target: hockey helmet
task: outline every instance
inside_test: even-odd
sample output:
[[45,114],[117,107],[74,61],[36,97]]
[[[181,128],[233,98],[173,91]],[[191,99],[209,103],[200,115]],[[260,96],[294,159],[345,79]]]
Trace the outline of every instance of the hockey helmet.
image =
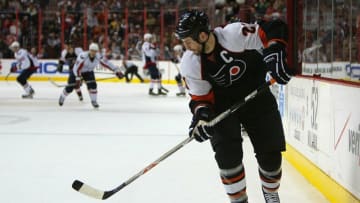
[[19,42],[15,41],[14,42],[13,41],[9,47],[10,49],[19,48],[20,46]]
[[99,51],[99,46],[95,43],[91,43],[89,46],[89,50],[98,51]]
[[190,37],[196,41],[198,41],[199,34],[200,32],[204,32],[209,33],[209,22],[208,17],[203,11],[193,10],[189,10],[191,11],[187,11],[181,15],[177,25],[176,28],[175,34],[178,39],[183,39],[187,37]]
[[175,45],[173,49],[175,52],[182,52],[183,50],[183,49],[182,45],[178,44],[179,45]]
[[145,33],[144,36],[144,40],[148,40],[152,38],[152,34],[148,33]]

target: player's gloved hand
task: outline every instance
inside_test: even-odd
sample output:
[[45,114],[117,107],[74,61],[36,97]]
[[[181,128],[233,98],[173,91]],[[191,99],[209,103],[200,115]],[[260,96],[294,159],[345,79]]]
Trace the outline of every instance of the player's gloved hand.
[[171,61],[174,63],[179,63],[179,60],[176,58],[171,58]]
[[79,89],[81,85],[81,78],[80,77],[76,77],[75,88],[75,89]]
[[211,138],[215,131],[213,127],[207,126],[208,121],[210,121],[213,117],[213,113],[209,107],[200,107],[195,113],[193,116],[191,124],[189,128],[189,137],[194,136],[195,140],[199,141],[197,142],[202,142],[210,138]]
[[291,78],[294,74],[294,71],[288,67],[288,65],[286,61],[286,57],[285,46],[283,43],[277,42],[264,49],[263,52],[264,57],[263,59],[270,70],[270,75],[275,79],[277,83],[282,84],[287,84]]
[[12,65],[10,69],[10,72],[14,73],[17,72],[17,68],[18,69],[16,64],[15,63],[13,64]]
[[119,79],[120,79],[124,78],[124,74],[120,71],[116,71],[115,74]]
[[59,61],[58,65],[57,66],[57,71],[60,73],[62,73],[63,69],[63,66],[64,62],[63,61]]

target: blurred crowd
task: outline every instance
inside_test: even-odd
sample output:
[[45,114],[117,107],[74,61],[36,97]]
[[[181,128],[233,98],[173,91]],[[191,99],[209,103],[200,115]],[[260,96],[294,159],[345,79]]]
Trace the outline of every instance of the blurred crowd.
[[319,63],[337,61],[347,61],[360,63],[360,1],[352,1],[352,3],[325,1],[320,4],[317,2],[306,0],[304,6],[303,23],[302,31],[298,38],[302,61],[310,63]]
[[[182,10],[194,7],[201,8],[205,10],[214,11],[215,14],[211,20],[213,25],[223,24],[232,17],[237,17],[246,22],[251,22],[263,17],[267,18],[284,16],[286,11],[285,0],[227,0],[210,3],[204,0],[191,1],[187,0],[149,0],[145,1],[135,0],[131,1],[125,0],[61,0],[57,1],[53,0],[38,1],[34,0],[0,0],[0,58],[9,58],[13,55],[8,49],[9,44],[16,40],[20,42],[21,46],[28,49],[36,48],[39,58],[59,58],[64,42],[71,41],[76,46],[85,48],[93,41],[101,45],[103,53],[114,59],[120,59],[127,55],[135,59],[140,59],[140,47],[144,33],[152,33],[155,37],[162,59],[171,59],[171,48],[178,43],[173,33],[176,23],[176,18]],[[160,15],[164,16],[162,21]]]

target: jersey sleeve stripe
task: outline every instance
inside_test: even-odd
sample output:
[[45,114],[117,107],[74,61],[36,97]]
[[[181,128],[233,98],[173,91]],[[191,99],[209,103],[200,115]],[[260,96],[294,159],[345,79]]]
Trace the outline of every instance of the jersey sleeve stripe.
[[260,26],[258,29],[258,35],[260,38],[265,48],[268,46],[268,42],[266,34]]
[[83,68],[84,62],[85,61],[81,62],[78,68],[77,73],[78,76],[81,76],[81,69]]
[[210,91],[208,94],[204,95],[199,95],[201,96],[195,95],[190,95],[192,100],[194,101],[201,102],[208,102],[206,103],[214,104],[214,95],[213,91]]

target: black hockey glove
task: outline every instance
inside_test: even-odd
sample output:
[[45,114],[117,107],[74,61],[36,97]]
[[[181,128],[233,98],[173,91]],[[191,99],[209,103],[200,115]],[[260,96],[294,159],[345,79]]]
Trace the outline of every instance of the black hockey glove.
[[194,136],[195,140],[199,141],[197,142],[202,142],[210,138],[211,138],[215,131],[213,127],[207,126],[208,121],[210,121],[213,117],[213,113],[210,109],[209,107],[200,107],[193,116],[191,124],[189,128],[189,135],[190,137]]
[[263,50],[263,54],[264,58],[263,59],[270,70],[270,75],[275,79],[277,83],[282,84],[287,84],[291,78],[294,75],[294,71],[289,68],[286,61],[286,56],[285,45],[279,42],[271,45]]
[[120,79],[124,78],[124,74],[120,71],[116,71],[118,72],[115,72],[115,75]]
[[59,61],[58,63],[57,70],[59,73],[62,73],[63,69],[64,62],[63,61]]
[[171,58],[171,61],[176,64],[177,63],[179,63],[179,60],[176,58]]

